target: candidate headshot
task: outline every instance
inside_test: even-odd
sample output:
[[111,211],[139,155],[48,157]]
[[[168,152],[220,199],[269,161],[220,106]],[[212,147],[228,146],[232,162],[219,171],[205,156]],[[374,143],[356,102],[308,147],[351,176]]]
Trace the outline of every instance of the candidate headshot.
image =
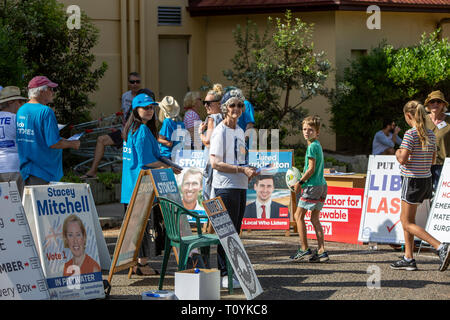
[[65,263],[64,267],[63,276],[69,276],[97,272],[101,271],[100,265],[85,252],[87,239],[86,230],[81,219],[73,213],[66,218],[63,224],[63,239],[65,248],[69,248],[72,254],[72,259]]
[[196,168],[189,168],[184,174],[182,179],[181,188],[183,206],[189,210],[204,210],[202,206],[198,202],[199,194],[202,189],[202,180],[203,176],[202,171]]
[[256,200],[246,206],[244,217],[245,218],[272,219],[272,218],[287,218],[287,216],[282,214],[282,216],[280,217],[280,209],[288,207],[272,200],[272,194],[275,188],[274,183],[274,179],[272,175],[260,175],[256,176],[256,180],[254,185],[254,189],[256,192]]

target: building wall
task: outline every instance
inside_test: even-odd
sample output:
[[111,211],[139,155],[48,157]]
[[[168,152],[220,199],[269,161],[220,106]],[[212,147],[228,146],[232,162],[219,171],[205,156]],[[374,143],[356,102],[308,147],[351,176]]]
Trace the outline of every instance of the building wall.
[[[92,18],[94,23],[100,30],[100,42],[93,50],[98,62],[107,61],[109,68],[104,78],[100,82],[100,90],[91,96],[98,106],[92,112],[93,117],[114,112],[120,108],[120,95],[127,90],[126,76],[130,71],[139,71],[143,78],[143,86],[154,91],[158,99],[162,99],[159,83],[160,75],[159,39],[166,37],[184,37],[189,39],[188,70],[188,88],[196,92],[205,82],[201,79],[206,74],[213,83],[219,82],[225,86],[230,84],[223,75],[223,70],[231,68],[231,59],[234,55],[235,49],[232,32],[238,24],[245,25],[247,17],[257,23],[261,31],[265,28],[268,14],[196,17],[192,18],[186,10],[188,0],[59,0],[67,6],[75,3]],[[316,51],[326,51],[326,57],[331,63],[337,74],[342,74],[344,67],[349,66],[349,59],[361,52],[351,50],[369,50],[385,39],[396,47],[412,45],[418,42],[422,33],[432,31],[440,19],[444,18],[446,14],[394,12],[381,12],[381,30],[368,30],[365,23],[369,15],[365,11],[323,11],[294,13],[294,17],[300,17],[304,22],[314,23],[314,45]],[[334,134],[329,128],[329,103],[325,97],[315,97],[303,105],[312,114],[318,114],[324,120],[325,128],[321,131],[320,139],[324,149],[336,150],[336,139]],[[182,26],[157,26],[157,6],[182,6]],[[303,141],[301,136],[287,138],[287,142],[292,143]],[[450,23],[444,26],[443,36],[449,37]],[[335,72],[326,83],[330,87],[334,86]],[[291,102],[298,98],[298,94],[293,93]],[[272,17],[281,17],[283,14],[271,14]]]

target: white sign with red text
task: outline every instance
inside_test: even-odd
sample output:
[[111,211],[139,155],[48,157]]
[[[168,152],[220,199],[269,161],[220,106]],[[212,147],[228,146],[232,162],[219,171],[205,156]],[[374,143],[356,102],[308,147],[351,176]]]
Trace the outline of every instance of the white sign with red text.
[[0,183],[0,293],[0,300],[40,300],[49,299],[49,295],[43,271],[41,265],[39,257],[25,213],[21,203],[20,196],[15,182],[8,183]]
[[427,223],[426,227],[426,231],[441,242],[450,242],[450,158],[446,158],[443,167],[440,179]]

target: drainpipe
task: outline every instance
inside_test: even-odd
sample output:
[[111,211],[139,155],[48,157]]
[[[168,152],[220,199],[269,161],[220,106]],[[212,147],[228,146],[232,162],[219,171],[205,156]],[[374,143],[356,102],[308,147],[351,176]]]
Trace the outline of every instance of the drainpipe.
[[128,87],[128,61],[127,38],[127,8],[126,4],[127,0],[120,0],[120,11],[121,43],[121,66],[122,92],[127,91]]
[[[145,0],[140,0],[139,7],[140,12],[139,13],[139,29],[140,37],[139,41],[140,51],[139,56],[140,54],[140,59],[139,63],[141,78],[143,85],[146,84],[145,81],[146,67],[145,62],[146,58],[146,54],[145,29]],[[149,87],[148,84],[147,87]]]
[[132,72],[136,72],[136,50],[135,45],[136,47],[135,28],[135,0],[129,0],[129,13],[128,11],[129,17],[129,49],[130,59],[129,68]]

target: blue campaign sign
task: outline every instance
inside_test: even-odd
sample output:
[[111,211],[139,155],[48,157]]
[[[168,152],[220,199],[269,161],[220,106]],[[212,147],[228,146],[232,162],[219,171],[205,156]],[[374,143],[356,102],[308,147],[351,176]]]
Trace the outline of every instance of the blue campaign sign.
[[179,192],[177,184],[174,173],[173,173],[172,169],[155,169],[151,171],[153,180],[155,188],[156,188],[157,196],[161,196],[167,198],[176,202],[182,205],[182,201]]
[[[199,197],[201,197],[202,183],[202,176],[201,171],[197,171],[195,168],[187,168],[180,174],[179,183],[177,181],[176,177],[171,169],[161,169],[151,170],[153,179],[157,194],[157,196],[161,196],[173,200],[189,210],[205,216],[205,219],[201,219],[202,224],[207,222],[207,217],[203,207],[199,205]],[[191,217],[188,217],[188,221],[194,223],[195,219]]]

